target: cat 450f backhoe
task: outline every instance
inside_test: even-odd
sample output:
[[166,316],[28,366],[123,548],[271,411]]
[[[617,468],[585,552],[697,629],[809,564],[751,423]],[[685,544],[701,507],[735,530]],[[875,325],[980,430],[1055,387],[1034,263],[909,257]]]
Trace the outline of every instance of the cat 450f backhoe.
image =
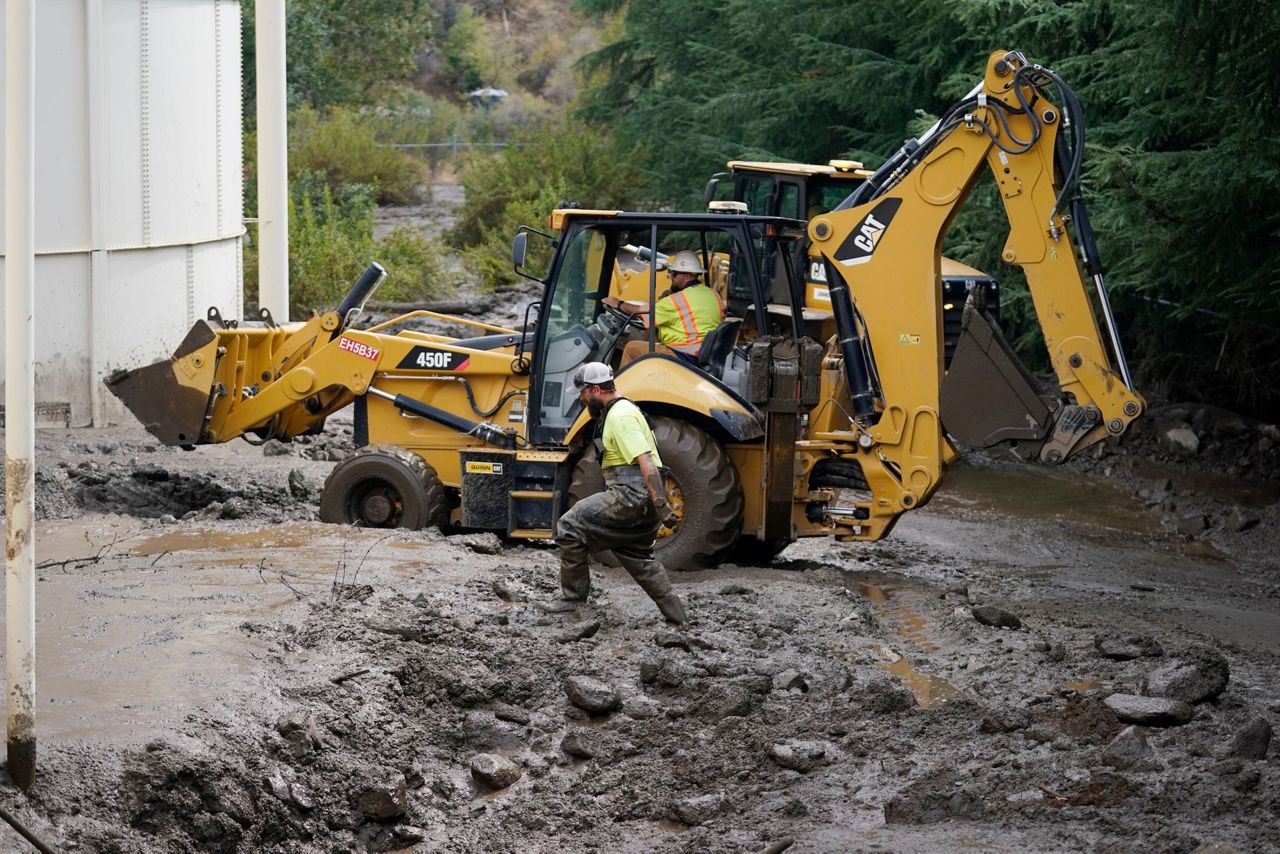
[[[322,520],[359,525],[488,529],[515,538],[549,538],[560,513],[576,498],[600,487],[588,422],[571,379],[585,361],[617,362],[628,337],[654,342],[653,327],[602,302],[622,280],[643,280],[649,305],[659,296],[662,259],[682,249],[697,251],[728,308],[724,323],[706,336],[696,365],[651,351],[617,372],[617,387],[652,416],[678,525],[660,532],[659,555],[673,569],[713,566],[737,546],[762,558],[802,536],[874,541],[888,534],[899,515],[930,500],[958,443],[976,448],[1011,441],[1028,457],[1052,464],[1125,429],[1145,408],[1128,377],[1078,183],[1084,118],[1072,92],[1054,73],[1003,50],[990,56],[984,80],[925,135],[910,141],[832,212],[804,220],[738,213],[662,214],[561,208],[549,216],[550,233],[522,227],[512,247],[516,270],[543,283],[543,296],[520,331],[449,318],[488,334],[460,339],[399,328],[420,311],[362,330],[351,323],[380,276],[375,265],[339,307],[298,324],[224,323],[215,314],[196,325],[171,359],[106,381],[159,440],[180,446],[220,442],[244,435],[283,439],[319,430],[326,416],[353,403],[357,452],[333,470],[321,500]],[[969,298],[954,359],[944,378],[939,248],[947,226],[986,165],[994,176],[1011,226],[1003,257],[1024,269],[1060,388],[1040,394],[984,312],[980,289]],[[837,333],[824,345],[804,335],[805,277],[793,261],[806,228],[825,270]],[[531,240],[546,240],[546,274],[526,269]],[[1080,264],[1091,278],[1108,334],[1100,333]]]

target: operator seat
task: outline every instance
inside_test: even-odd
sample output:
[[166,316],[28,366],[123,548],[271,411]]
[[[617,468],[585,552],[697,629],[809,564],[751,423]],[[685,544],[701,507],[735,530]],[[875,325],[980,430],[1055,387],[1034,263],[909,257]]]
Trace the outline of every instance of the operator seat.
[[698,365],[704,372],[721,379],[727,358],[736,344],[743,320],[739,318],[728,318],[705,336],[698,354]]

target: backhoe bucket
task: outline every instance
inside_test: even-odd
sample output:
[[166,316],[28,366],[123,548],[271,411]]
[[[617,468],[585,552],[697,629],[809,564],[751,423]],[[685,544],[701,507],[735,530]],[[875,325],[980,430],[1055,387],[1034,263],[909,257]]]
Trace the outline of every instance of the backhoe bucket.
[[103,380],[107,386],[150,433],[166,445],[192,445],[201,443],[206,417],[209,411],[218,352],[217,334],[206,321],[200,320],[191,329],[172,357],[138,369],[117,371]]
[[1052,427],[1051,409],[1036,391],[1034,383],[999,330],[970,299],[964,308],[961,330],[951,363],[942,384],[940,401],[941,417],[945,431],[961,444],[973,448],[986,448],[1005,441],[1042,441]]

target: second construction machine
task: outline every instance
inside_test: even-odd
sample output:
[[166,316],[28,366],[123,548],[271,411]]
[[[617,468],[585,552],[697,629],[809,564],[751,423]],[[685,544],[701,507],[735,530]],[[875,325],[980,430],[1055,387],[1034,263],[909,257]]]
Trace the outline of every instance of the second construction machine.
[[[1111,315],[1084,204],[1076,189],[1083,149],[1083,116],[1072,92],[1056,75],[1011,51],[991,54],[984,79],[929,132],[907,143],[834,210],[805,221],[740,213],[663,214],[573,209],[552,212],[549,233],[522,227],[512,247],[516,269],[542,283],[543,294],[520,330],[483,326],[481,336],[461,339],[400,328],[417,312],[362,330],[350,324],[379,278],[373,267],[339,307],[297,324],[198,322],[170,360],[110,377],[107,383],[157,438],[171,445],[200,445],[246,436],[284,439],[321,429],[327,415],[353,404],[357,452],[333,469],[321,499],[322,520],[357,525],[483,529],[514,538],[550,538],[559,515],[576,498],[600,487],[586,414],[571,379],[585,361],[614,363],[629,337],[654,342],[652,327],[603,303],[620,282],[643,275],[649,305],[659,297],[662,257],[687,249],[699,253],[727,307],[724,323],[705,337],[697,366],[652,351],[619,370],[616,386],[652,417],[678,525],[660,532],[658,555],[675,570],[715,565],[736,548],[762,559],[802,536],[874,541],[888,534],[902,513],[924,505],[939,486],[957,443],[976,448],[1012,441],[1026,457],[1053,464],[1126,429],[1146,405],[1132,387]],[[953,215],[985,168],[995,177],[1011,227],[1003,258],[1024,270],[1059,387],[1045,394],[1031,381],[983,309],[980,290],[969,299],[953,362],[944,377],[939,248]],[[836,334],[824,343],[804,334],[805,275],[793,261],[806,231],[825,268]],[[525,269],[530,240],[546,240],[551,259],[545,273]],[[1105,336],[1095,319],[1094,298],[1105,320]]]

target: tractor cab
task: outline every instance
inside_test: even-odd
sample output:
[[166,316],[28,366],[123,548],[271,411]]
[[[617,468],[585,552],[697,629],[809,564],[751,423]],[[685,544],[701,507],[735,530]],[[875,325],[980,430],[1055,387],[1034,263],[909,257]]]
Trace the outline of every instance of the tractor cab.
[[[535,444],[563,442],[584,414],[572,378],[580,366],[591,360],[611,364],[621,377],[651,359],[668,362],[674,377],[713,384],[719,391],[745,403],[749,378],[749,343],[763,337],[803,338],[803,273],[794,266],[792,246],[804,238],[804,223],[795,219],[724,214],[660,214],[566,209],[553,212],[550,224],[561,232],[557,238],[525,227],[517,237],[513,255],[519,273],[546,283],[533,346],[527,438]],[[659,337],[653,321],[654,307],[672,287],[666,266],[677,252],[695,252],[705,273],[701,281],[714,291],[724,311],[720,324],[707,332],[693,361],[655,352]],[[553,242],[554,249],[545,278],[525,270],[528,236]],[[640,342],[646,354],[632,364],[621,365],[622,348],[631,341]],[[627,313],[604,302],[609,296],[630,304],[635,313]]]

